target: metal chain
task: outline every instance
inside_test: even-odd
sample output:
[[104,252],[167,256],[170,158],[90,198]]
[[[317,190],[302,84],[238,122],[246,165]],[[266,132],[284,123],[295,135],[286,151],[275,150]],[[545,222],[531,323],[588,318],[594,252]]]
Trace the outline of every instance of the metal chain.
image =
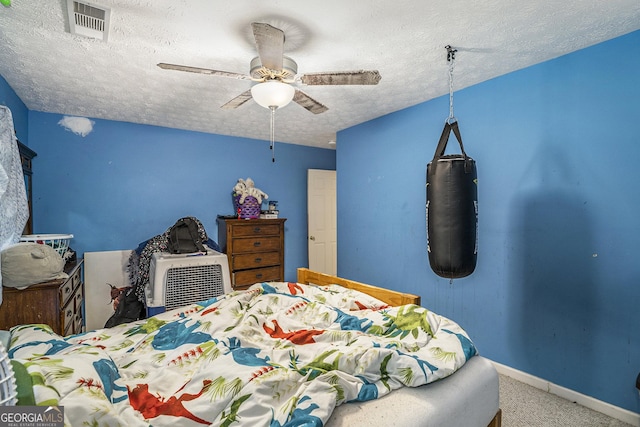
[[454,114],[454,107],[453,98],[454,94],[453,77],[453,73],[455,60],[452,55],[449,55],[449,116],[447,122],[450,124],[456,121]]
[[455,62],[455,53],[458,51],[448,44],[445,48],[447,49],[447,60],[449,64],[449,116],[446,121],[447,123],[451,124],[457,121],[454,115],[454,110],[453,97],[454,93],[453,84],[453,73]]
[[270,106],[271,113],[270,128],[270,148],[272,155],[272,162],[275,162],[275,112],[277,108],[278,107],[272,106]]

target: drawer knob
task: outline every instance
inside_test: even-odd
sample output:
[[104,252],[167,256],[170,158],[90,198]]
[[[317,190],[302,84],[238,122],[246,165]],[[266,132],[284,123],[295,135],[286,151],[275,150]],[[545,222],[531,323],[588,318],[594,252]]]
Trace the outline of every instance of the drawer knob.
[[254,231],[255,233],[259,233],[261,230],[261,228],[257,226],[255,228],[254,226]]
[[263,258],[257,257],[259,258],[255,258],[255,262],[257,263],[261,263],[262,259]]
[[259,241],[255,241],[253,245],[255,247],[259,247],[261,244],[261,242]]
[[263,276],[261,273],[259,273],[254,276],[259,279],[260,278]]

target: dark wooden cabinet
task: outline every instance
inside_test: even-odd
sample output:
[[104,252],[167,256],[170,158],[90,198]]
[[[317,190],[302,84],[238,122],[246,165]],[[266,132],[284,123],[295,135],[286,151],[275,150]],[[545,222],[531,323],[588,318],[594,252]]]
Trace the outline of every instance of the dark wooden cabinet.
[[32,285],[24,289],[19,289],[4,287],[2,305],[0,311],[0,329],[7,330],[14,326],[24,324],[48,324],[58,335],[69,335],[82,332],[84,326],[83,307],[84,299],[83,260],[68,263],[64,271],[70,276],[66,279],[60,279]]
[[37,154],[27,146],[18,141],[18,145],[23,172],[27,197],[29,213],[29,217],[25,226],[23,234],[32,234],[33,230],[32,199],[32,177],[33,173],[32,164],[32,160]]
[[284,223],[287,219],[229,219],[218,217],[218,242],[223,252],[227,253],[232,284],[234,289],[244,289],[257,282],[270,281],[284,281]]

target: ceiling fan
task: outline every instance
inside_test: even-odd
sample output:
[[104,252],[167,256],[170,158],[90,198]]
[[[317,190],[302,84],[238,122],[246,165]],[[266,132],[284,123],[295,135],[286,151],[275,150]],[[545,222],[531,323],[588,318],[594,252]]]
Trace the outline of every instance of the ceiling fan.
[[[304,92],[292,86],[292,83],[301,83],[305,85],[376,85],[382,78],[377,70],[368,70],[312,73],[297,75],[297,63],[292,59],[284,55],[284,48],[285,36],[283,31],[266,23],[255,23],[251,24],[258,54],[250,63],[250,71],[249,75],[232,72],[165,63],[157,64],[159,68],[250,80],[260,83],[220,106],[224,109],[235,109],[244,104],[252,98],[261,105],[272,110],[283,106],[292,100],[312,113],[317,114],[327,111],[328,107],[317,101]],[[270,98],[275,92],[287,99],[279,100]],[[268,92],[267,98],[263,99],[261,92]],[[269,105],[269,103],[281,103],[281,105]]]

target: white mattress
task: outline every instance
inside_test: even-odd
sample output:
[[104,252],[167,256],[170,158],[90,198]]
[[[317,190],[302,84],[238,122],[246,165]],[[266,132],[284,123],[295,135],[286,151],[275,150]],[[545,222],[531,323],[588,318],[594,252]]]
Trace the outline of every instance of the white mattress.
[[496,369],[490,361],[480,356],[475,356],[465,363],[463,367],[451,376],[427,385],[415,388],[405,387],[394,391],[382,398],[366,402],[352,402],[336,407],[325,427],[372,427],[372,424],[388,426],[471,427],[486,427],[494,417],[499,407],[499,379]]

